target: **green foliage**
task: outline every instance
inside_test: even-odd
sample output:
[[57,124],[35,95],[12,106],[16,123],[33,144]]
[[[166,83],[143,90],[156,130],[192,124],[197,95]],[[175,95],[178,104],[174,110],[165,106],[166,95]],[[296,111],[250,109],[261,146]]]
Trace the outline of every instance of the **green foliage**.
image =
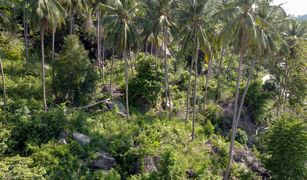
[[23,55],[23,49],[24,47],[22,41],[12,34],[1,32],[0,33],[0,57],[2,58],[4,57],[12,61],[21,60]]
[[134,78],[129,81],[129,89],[131,90],[129,96],[131,104],[136,107],[142,108],[146,107],[149,108],[155,105],[160,94],[162,90],[162,82],[163,78],[162,73],[160,68],[155,66],[154,63],[154,57],[152,56],[148,56],[144,57],[144,55],[139,55],[137,58],[137,63],[138,61],[137,68],[137,74]]
[[33,159],[29,157],[21,157],[19,155],[11,157],[6,157],[0,160],[0,179],[14,179],[18,180],[29,179],[45,179],[43,175],[46,175],[46,171],[44,167],[36,166],[34,163]]
[[260,81],[256,81],[250,84],[249,90],[246,95],[246,99],[245,102],[248,106],[252,113],[256,123],[259,124],[266,124],[271,120],[272,116],[272,111],[274,104],[274,102],[272,98],[275,94],[275,92],[271,92],[263,90],[263,86]]
[[1,121],[0,124],[0,130],[1,128],[0,137],[0,158],[2,155],[6,150],[8,146],[7,144],[8,142],[10,133],[8,129],[6,129],[6,127],[2,125]]
[[241,129],[237,129],[237,132],[235,140],[241,144],[246,145],[248,141],[248,137],[245,131]]
[[82,104],[87,103],[87,101],[91,96],[95,89],[95,85],[98,77],[94,69],[93,64],[92,66],[88,57],[88,52],[84,48],[78,37],[74,35],[66,37],[65,42],[63,49],[59,54],[59,58],[54,64],[54,77],[52,83],[53,89],[58,103],[67,100],[71,101],[72,104]]
[[209,120],[205,123],[204,128],[204,133],[208,136],[212,135],[214,132],[215,128],[212,124],[210,120]]
[[295,177],[295,179],[305,179],[307,172],[306,166],[307,154],[307,141],[306,122],[300,120],[294,117],[282,116],[276,120],[270,128],[266,136],[266,152],[267,154],[265,164],[266,168],[272,172],[272,176],[276,179],[282,180],[291,179]]
[[292,106],[302,106],[305,102],[306,104],[307,90],[307,73],[306,69],[307,67],[306,60],[307,48],[307,44],[306,40],[299,40],[292,46],[294,46],[293,53],[294,53],[294,57],[287,62],[290,70],[288,71],[291,71],[290,76],[287,82],[286,87],[289,91],[289,104]]
[[25,107],[25,109],[19,109],[21,110],[18,114],[14,114],[14,116],[8,116],[9,119],[16,124],[12,129],[9,144],[8,152],[14,153],[18,152],[24,154],[29,153],[26,148],[28,144],[40,145],[58,137],[62,131],[68,127],[68,119],[65,112],[67,110],[63,107],[47,112],[36,112],[36,114],[32,116],[30,111]]

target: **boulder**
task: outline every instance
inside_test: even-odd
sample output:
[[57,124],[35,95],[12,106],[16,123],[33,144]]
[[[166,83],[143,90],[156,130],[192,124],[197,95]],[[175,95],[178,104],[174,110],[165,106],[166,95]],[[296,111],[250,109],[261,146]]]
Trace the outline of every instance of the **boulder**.
[[83,134],[79,133],[73,133],[73,139],[77,141],[79,143],[83,145],[89,144],[91,141],[89,137]]
[[116,162],[114,158],[109,154],[105,152],[99,152],[95,154],[97,155],[95,156],[98,156],[98,159],[94,161],[93,166],[94,168],[106,170],[112,169],[110,168],[116,165]]
[[261,165],[259,161],[253,154],[249,149],[237,149],[239,150],[235,150],[234,157],[233,157],[235,161],[239,163],[243,163],[253,171],[258,173],[259,174],[263,176],[264,175],[268,175],[268,173],[266,169]]

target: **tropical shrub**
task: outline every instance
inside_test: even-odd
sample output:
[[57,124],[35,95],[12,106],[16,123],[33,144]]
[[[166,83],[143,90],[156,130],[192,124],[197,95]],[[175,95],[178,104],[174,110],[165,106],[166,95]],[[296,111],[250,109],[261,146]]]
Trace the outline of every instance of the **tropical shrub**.
[[84,49],[83,45],[79,40],[78,36],[73,35],[66,37],[64,46],[62,50],[59,55],[59,59],[55,61],[54,66],[54,75],[52,83],[53,90],[56,97],[56,103],[64,102],[66,100],[70,101],[73,104],[83,104],[88,102],[81,101],[90,98],[95,89],[95,85],[98,78],[93,66],[90,62],[88,56],[88,52]]
[[276,120],[270,128],[265,137],[266,141],[266,155],[264,163],[266,168],[271,171],[274,179],[284,180],[289,179],[305,179],[307,175],[306,160],[307,162],[307,141],[306,122],[305,122],[294,117],[286,116],[282,116]]
[[145,55],[141,55],[137,57],[137,73],[135,77],[129,81],[129,89],[131,90],[129,94],[130,101],[133,106],[147,109],[155,105],[158,98],[159,94],[162,90],[162,73],[159,67],[155,66],[154,63],[154,57],[150,56],[143,57]]

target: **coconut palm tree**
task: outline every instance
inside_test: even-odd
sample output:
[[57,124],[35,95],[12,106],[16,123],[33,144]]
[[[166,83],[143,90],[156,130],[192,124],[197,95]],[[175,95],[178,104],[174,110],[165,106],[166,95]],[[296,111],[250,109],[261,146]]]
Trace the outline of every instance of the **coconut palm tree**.
[[164,67],[164,85],[165,95],[166,105],[168,108],[169,118],[171,118],[171,109],[172,105],[171,98],[171,94],[169,86],[168,72],[167,51],[167,45],[172,33],[176,32],[176,27],[174,23],[173,22],[172,15],[173,10],[176,6],[176,2],[175,1],[165,0],[155,0],[153,6],[155,14],[154,27],[156,27],[155,34],[156,39],[158,39],[159,33],[162,33],[162,47],[163,51]]
[[208,16],[212,8],[208,12],[207,6],[209,1],[205,0],[195,0],[191,1],[187,0],[182,2],[182,7],[175,12],[178,17],[178,25],[182,32],[183,36],[181,50],[184,54],[188,54],[192,53],[193,61],[192,59],[192,64],[190,69],[190,73],[189,84],[187,91],[187,101],[186,116],[186,120],[188,119],[189,109],[190,89],[190,85],[192,73],[192,68],[194,63],[195,80],[194,82],[193,99],[193,107],[192,130],[192,140],[196,139],[195,138],[195,131],[194,133],[195,125],[196,103],[197,86],[198,64],[198,58],[200,49],[204,52],[211,54],[211,46],[209,41],[208,30],[209,29],[208,22]]
[[103,19],[103,23],[107,30],[108,41],[112,42],[113,46],[117,48],[118,50],[122,51],[124,61],[125,61],[125,84],[126,94],[125,92],[126,98],[126,108],[127,118],[129,118],[129,112],[128,91],[129,93],[128,86],[129,67],[128,64],[128,52],[131,48],[135,48],[137,45],[137,37],[138,35],[135,22],[135,14],[137,10],[139,5],[137,2],[130,0],[116,0],[105,4],[100,4],[101,9],[107,11],[107,12]]
[[232,123],[232,131],[230,143],[228,164],[226,172],[224,178],[227,180],[230,172],[231,162],[233,154],[234,145],[234,141],[236,134],[236,130],[240,115],[237,113],[241,111],[241,105],[238,111],[238,108],[240,81],[242,74],[243,59],[244,59],[248,52],[250,50],[259,43],[258,38],[259,34],[257,30],[259,23],[265,24],[265,20],[256,14],[254,9],[256,0],[236,0],[232,5],[227,8],[227,12],[233,11],[232,12],[235,16],[232,21],[231,21],[222,29],[221,36],[224,42],[230,39],[234,47],[234,51],[240,55],[239,64],[237,75],[234,107]]
[[56,0],[36,0],[38,1],[34,1],[33,6],[31,6],[35,8],[35,13],[33,17],[33,22],[36,26],[40,32],[41,40],[41,49],[42,69],[42,79],[43,99],[43,106],[45,111],[47,111],[46,89],[45,78],[45,60],[44,39],[44,34],[47,29],[47,27],[53,26],[59,21],[63,22],[65,17],[63,14],[64,14],[65,10],[61,4],[60,1]]

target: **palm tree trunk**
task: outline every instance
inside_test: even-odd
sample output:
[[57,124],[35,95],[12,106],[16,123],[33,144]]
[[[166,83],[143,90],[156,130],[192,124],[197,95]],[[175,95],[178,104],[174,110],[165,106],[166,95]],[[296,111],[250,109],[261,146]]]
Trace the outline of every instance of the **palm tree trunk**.
[[7,104],[7,99],[6,96],[7,98],[6,92],[6,88],[5,77],[3,69],[3,64],[1,58],[0,59],[0,67],[2,79],[3,94],[3,100],[5,107]]
[[236,85],[235,99],[234,106],[233,116],[232,125],[232,132],[231,136],[229,152],[229,156],[228,160],[227,169],[224,178],[225,179],[227,180],[229,176],[231,165],[232,155],[233,157],[234,142],[236,133],[235,130],[237,115],[238,104],[239,92],[240,85],[241,71],[242,67],[243,59],[244,52],[242,47],[240,53],[240,59],[239,63],[237,80]]
[[44,110],[47,111],[46,93],[45,80],[45,59],[44,44],[44,31],[43,26],[42,24],[41,31],[41,51],[42,67],[42,80],[43,96],[43,102]]
[[97,19],[97,28],[96,26],[97,30],[97,58],[98,66],[100,75],[100,79],[102,77],[101,66],[101,45],[100,30],[100,13],[98,9],[97,9],[96,13]]
[[29,61],[28,52],[28,21],[27,23],[25,17],[24,20],[24,24],[23,22],[24,26],[24,43],[25,57],[26,63],[25,61],[26,70],[27,72],[28,68],[28,59]]
[[168,102],[169,119],[171,119],[171,107],[170,94],[168,79],[168,68],[167,57],[167,53],[166,36],[166,28],[167,27],[163,26],[163,36],[164,40],[163,38],[164,43],[163,41],[164,47],[164,60],[165,76],[165,91],[166,105]]
[[110,79],[109,84],[110,82],[109,90],[110,88],[110,97],[111,95],[110,99],[112,100],[112,96],[113,97],[111,88],[112,86],[112,78],[113,72],[114,58],[114,50],[113,48],[111,59],[112,63],[111,61],[111,68]]
[[125,83],[126,89],[126,107],[127,119],[129,119],[129,106],[128,97],[129,99],[128,92],[129,92],[128,87],[128,72],[129,68],[127,56],[127,49],[124,49],[123,53],[123,57],[125,62],[125,81],[126,85]]
[[195,57],[192,58],[191,66],[189,70],[189,79],[187,92],[186,107],[186,115],[185,119],[187,123],[188,120],[189,113],[190,101],[190,90],[192,75],[192,71],[195,59],[194,59]]
[[204,112],[206,110],[207,100],[208,88],[208,84],[210,76],[211,69],[212,63],[212,59],[210,58],[208,66],[208,70],[206,78],[205,86],[205,90],[204,105]]
[[105,54],[104,50],[105,52],[104,42],[102,38],[102,44],[101,42],[102,50],[102,58],[101,62],[102,74],[102,79],[104,84],[104,78],[105,74],[104,70],[105,72],[104,68],[104,64]]
[[197,67],[198,59],[198,54],[199,44],[199,40],[197,39],[196,51],[195,56],[195,66],[194,64],[195,70],[195,79],[194,83],[193,100],[193,109],[192,126],[192,141],[196,140],[195,139],[195,124],[196,108],[196,100],[197,90],[197,86],[198,70],[198,65]]
[[54,78],[54,70],[55,56],[55,39],[56,27],[54,27],[52,31],[52,74]]
[[222,69],[222,65],[224,54],[224,47],[222,47],[220,61],[219,60],[218,73],[217,78],[218,78],[217,82],[216,95],[216,101],[219,101],[220,97],[221,80]]
[[74,8],[72,7],[70,11],[70,34],[71,36],[74,32]]
[[250,71],[248,76],[248,80],[245,87],[241,100],[240,105],[238,111],[236,120],[235,133],[237,132],[237,129],[240,118],[244,103],[245,98],[248,91],[248,89],[250,85],[251,79],[253,75],[254,68],[255,66],[256,60],[252,60],[252,65],[251,63]]
[[147,40],[145,40],[145,58],[147,55],[147,49],[148,45]]

